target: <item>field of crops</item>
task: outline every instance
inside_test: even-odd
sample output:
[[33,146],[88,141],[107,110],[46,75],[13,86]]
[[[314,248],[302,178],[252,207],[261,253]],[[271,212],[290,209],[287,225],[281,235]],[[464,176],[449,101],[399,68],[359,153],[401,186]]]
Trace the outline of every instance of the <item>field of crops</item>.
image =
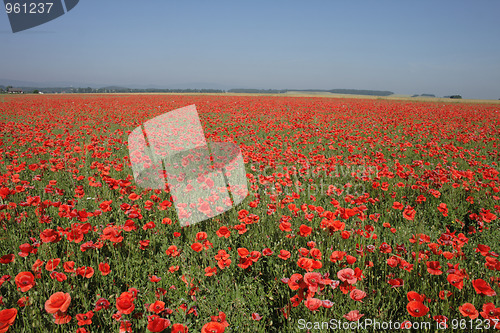
[[[0,102],[0,332],[267,332],[390,331],[403,328],[443,332],[500,329],[500,225],[500,180],[499,176],[500,105],[296,97],[177,95],[4,95]],[[181,227],[169,190],[145,189],[136,185],[131,169],[127,138],[133,129],[152,118],[193,103],[197,107],[207,140],[236,143],[244,157],[249,195],[239,206],[192,226]]]

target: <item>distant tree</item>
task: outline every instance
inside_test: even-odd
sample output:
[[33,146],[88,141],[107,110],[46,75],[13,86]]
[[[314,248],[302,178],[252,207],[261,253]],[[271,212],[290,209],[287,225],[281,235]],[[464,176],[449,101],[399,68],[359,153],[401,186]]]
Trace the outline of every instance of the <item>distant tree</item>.
[[462,99],[462,96],[460,95],[452,95],[448,98],[455,99]]
[[249,93],[268,94],[278,94],[285,93],[288,91],[287,90],[267,89],[244,89],[239,88],[235,89],[231,89],[227,91],[230,93]]
[[348,89],[333,89],[331,90],[326,90],[329,92],[337,94],[355,94],[360,95],[379,96],[389,96],[394,94],[393,92],[389,91],[368,90]]
[[34,91],[33,89],[33,94],[39,94],[39,90],[35,89]]

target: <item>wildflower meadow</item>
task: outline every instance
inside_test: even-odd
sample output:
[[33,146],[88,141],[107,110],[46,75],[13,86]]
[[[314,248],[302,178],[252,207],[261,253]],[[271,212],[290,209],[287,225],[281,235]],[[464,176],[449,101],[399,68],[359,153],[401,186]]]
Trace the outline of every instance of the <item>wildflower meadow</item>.
[[[50,95],[0,96],[0,332],[298,332],[423,330],[427,332],[500,330],[500,218],[500,104],[479,104],[399,100],[269,96],[139,94],[133,95],[62,94]],[[190,207],[211,217],[192,225],[181,226],[170,190],[141,188],[134,179],[127,140],[132,130],[155,116],[192,104],[196,105],[207,141],[234,143],[242,152],[249,195],[231,209],[216,201],[220,191],[210,178],[199,176],[196,181],[211,190],[208,202]],[[223,213],[209,216],[210,204]]]

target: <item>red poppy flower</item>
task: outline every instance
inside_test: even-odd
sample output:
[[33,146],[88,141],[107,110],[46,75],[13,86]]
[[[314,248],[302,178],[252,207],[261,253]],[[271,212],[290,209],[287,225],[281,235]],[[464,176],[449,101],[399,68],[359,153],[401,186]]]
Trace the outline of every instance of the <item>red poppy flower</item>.
[[460,276],[456,274],[449,274],[447,277],[447,281],[452,285],[461,290],[463,287],[463,277]]
[[337,274],[338,278],[342,281],[347,281],[347,283],[351,284],[351,285],[356,283],[358,279],[357,278],[355,275],[355,271],[350,268],[340,270]]
[[241,258],[245,258],[251,253],[247,250],[249,249],[243,248],[238,248],[237,250],[238,254]]
[[358,321],[364,314],[359,313],[359,310],[353,310],[348,313],[342,316],[346,319],[350,321]]
[[155,275],[154,275],[150,277],[149,280],[154,283],[158,283],[157,282],[161,281],[161,278]]
[[149,221],[151,222],[147,222],[145,225],[144,224],[142,228],[144,229],[142,230],[154,229],[155,227],[155,223],[153,221]]
[[201,243],[197,242],[196,242],[192,244],[191,247],[195,252],[199,252],[203,249],[203,245]]
[[426,262],[428,272],[433,275],[441,275],[443,272],[439,269],[441,269],[440,262],[438,261],[430,261]]
[[123,230],[128,232],[136,230],[137,228],[134,221],[130,219],[129,219],[125,221],[125,223],[122,228]]
[[479,315],[479,313],[472,303],[464,303],[463,305],[459,306],[459,310],[462,315],[465,316],[469,317],[471,319],[476,319]]
[[178,323],[176,323],[172,325],[171,333],[186,333],[188,332],[188,328],[182,324]]
[[[169,218],[163,218],[162,220],[162,224],[166,224],[170,225],[172,224],[172,220]],[[161,208],[160,209],[161,211]]]
[[417,203],[422,203],[426,201],[426,197],[422,195],[419,195],[416,200]]
[[473,286],[477,294],[482,294],[488,296],[496,296],[496,293],[487,282],[481,279],[475,279],[477,280],[473,280]]
[[444,217],[448,216],[448,209],[446,204],[444,203],[440,203],[438,206],[438,210],[442,213]]
[[0,333],[7,332],[8,328],[13,324],[16,318],[18,310],[14,308],[10,308],[12,309],[5,309],[0,311]]
[[316,292],[318,291],[318,287],[322,281],[322,275],[318,273],[306,273],[303,278],[304,283],[307,285],[309,291]]
[[67,277],[64,273],[56,272],[55,271],[51,273],[50,276],[53,279],[55,279],[60,282],[64,281],[68,278]]
[[418,293],[414,291],[410,291],[407,293],[407,297],[408,301],[416,301],[423,302],[425,299],[425,295],[421,295]]
[[403,204],[400,203],[396,201],[397,202],[394,202],[392,207],[393,209],[402,210],[404,208]]
[[321,260],[322,256],[322,255],[321,251],[317,248],[311,248],[310,252],[309,253],[314,259]]
[[430,193],[436,198],[438,198],[442,195],[441,194],[438,190],[432,189],[430,189],[429,192]]
[[328,300],[323,300],[322,302],[322,306],[325,308],[329,309],[329,308],[333,307],[334,303],[332,301]]
[[211,268],[213,267],[208,267],[206,268],[205,269],[205,276],[211,276],[217,273],[217,268],[215,267]]
[[196,238],[198,241],[202,241],[206,239],[207,239],[207,233],[205,232],[199,232],[196,234]]
[[68,261],[63,264],[63,268],[65,272],[74,272],[74,270],[75,262],[73,261]]
[[298,250],[300,255],[304,257],[308,256],[309,252],[309,249],[303,248],[303,247]]
[[157,314],[158,314],[164,310],[165,308],[165,303],[161,301],[157,300],[149,306],[148,310]]
[[346,259],[347,264],[351,265],[355,263],[357,260],[357,258],[353,256],[349,255],[348,256],[347,254]]
[[267,248],[266,248],[262,250],[262,254],[265,256],[269,256],[273,254],[274,253],[271,249]]
[[217,322],[209,322],[202,327],[201,333],[222,333],[225,331],[225,327],[221,324]]
[[261,253],[258,251],[252,251],[251,253],[250,251],[250,255],[249,259],[253,262],[254,262],[254,263],[258,261],[261,256]]
[[406,219],[411,221],[414,220],[414,219],[416,212],[412,207],[408,206],[407,206],[403,212],[403,217]]
[[170,320],[163,318],[162,318],[157,315],[150,315],[152,316],[148,316],[148,322],[147,329],[152,332],[161,332],[168,328],[171,324]]
[[440,325],[439,328],[447,328],[448,326],[447,321],[448,323],[448,317],[441,315],[435,315],[437,316],[433,316],[433,319]]
[[92,267],[89,267],[83,266],[76,269],[76,274],[78,275],[89,279],[94,275],[95,271]]
[[121,231],[118,231],[116,226],[109,226],[104,229],[102,235],[101,234],[101,239],[105,240],[109,240],[114,243],[120,243],[123,239],[123,237],[121,235]]
[[253,314],[252,312],[252,319],[256,321],[260,321],[262,318],[259,314],[254,312]]
[[173,245],[171,245],[166,251],[167,256],[175,257],[180,255],[180,251],[179,253],[177,246]]
[[335,263],[338,261],[342,261],[344,257],[346,254],[346,252],[342,251],[333,251],[332,255],[330,257],[330,261],[331,261]]
[[84,238],[84,234],[80,224],[76,223],[75,223],[73,224],[72,225],[71,230],[66,233],[67,239],[70,242],[74,241],[76,243],[80,243]]
[[228,322],[226,320],[226,315],[224,312],[220,311],[219,310],[219,314],[216,316],[211,316],[211,320],[212,322],[216,322],[222,324],[225,328],[229,326]]
[[216,233],[218,237],[222,237],[229,238],[230,236],[230,230],[225,226],[221,226]]
[[412,327],[412,322],[407,320],[405,322],[404,320],[401,324],[401,329],[411,329]]
[[25,306],[30,304],[29,301],[29,297],[25,296],[27,297],[21,297],[17,302],[18,306],[21,307],[25,307]]
[[302,224],[299,229],[299,230],[298,234],[303,237],[306,237],[310,235],[312,231],[312,228],[306,225]]
[[380,245],[379,249],[381,253],[391,253],[392,251],[392,249],[390,245],[385,242],[384,242]]
[[485,210],[487,209],[482,208],[480,214],[481,220],[487,223],[489,223],[492,221],[497,219],[497,216],[490,212],[492,211],[488,210]]
[[395,278],[397,279],[391,279],[387,282],[392,285],[390,286],[393,288],[395,288],[400,287],[404,285],[404,281],[400,278]]
[[407,309],[409,314],[414,317],[420,317],[424,316],[428,313],[429,309],[429,308],[425,306],[422,302],[418,301],[410,301],[407,305]]
[[231,259],[220,259],[222,260],[218,260],[217,264],[220,269],[225,269],[225,268],[230,266],[231,262],[232,262]]
[[128,197],[130,200],[135,201],[141,198],[141,196],[136,194],[137,193],[131,193]]
[[134,299],[133,295],[129,292],[124,292],[117,298],[116,303],[117,310],[124,314],[130,314],[135,308],[134,302],[133,304]]
[[441,290],[439,293],[439,297],[441,300],[445,300],[445,299],[450,297],[454,294],[450,291],[446,290]]
[[358,301],[362,302],[362,299],[366,297],[367,296],[366,292],[363,291],[358,289],[353,289],[350,293],[350,298],[356,301]]
[[316,298],[310,297],[305,301],[305,306],[311,311],[317,311],[321,306],[322,308],[322,301]]
[[285,250],[280,250],[280,255],[279,253],[278,258],[285,260],[289,259],[291,255],[289,251]]
[[300,274],[299,274],[296,273],[291,276],[287,283],[291,290],[297,290],[302,287],[304,287],[306,286],[304,282],[303,281],[303,276]]
[[88,311],[87,313],[83,314],[77,314],[76,317],[79,326],[88,325],[92,324],[92,318],[94,314],[92,311]]
[[110,305],[110,302],[104,298],[101,297],[101,298],[97,300],[96,305],[94,309],[94,311],[100,311],[102,309],[108,309]]
[[217,255],[215,257],[216,260],[218,260],[218,264],[219,268],[223,269],[231,264],[231,260],[229,259],[230,255],[224,250],[219,250]]
[[280,230],[287,232],[288,232],[292,231],[291,227],[291,223],[290,222],[282,221],[279,226]]
[[134,299],[137,297],[138,291],[136,288],[129,288],[128,291],[132,296],[133,300]]
[[314,261],[313,259],[301,257],[301,258],[298,259],[297,264],[299,267],[304,269],[309,272],[312,272],[310,271],[314,270],[313,265]]
[[126,320],[122,320],[120,323],[119,333],[132,332],[132,323],[130,321]]
[[61,235],[56,231],[52,229],[46,229],[40,233],[40,238],[43,243],[56,243],[60,241],[61,239]]
[[35,284],[34,275],[30,272],[20,272],[15,278],[15,282],[18,288],[20,288],[21,292],[25,292],[31,289]]
[[8,264],[9,263],[14,262],[15,258],[15,255],[13,254],[6,254],[8,255],[3,255],[0,259],[0,263],[4,264]]
[[451,252],[447,251],[445,251],[441,254],[448,260],[450,260],[455,257],[455,254]]
[[19,245],[20,252],[17,254],[22,257],[27,257],[29,254],[38,252],[37,251],[37,249],[33,248],[30,244],[26,243]]
[[108,275],[110,272],[110,265],[107,263],[100,263],[98,267],[100,272],[104,276]]
[[45,303],[45,310],[49,313],[53,314],[58,312],[58,311],[62,312],[66,312],[71,302],[71,297],[69,293],[57,292],[50,296],[50,297]]
[[244,258],[240,257],[238,266],[243,269],[245,269],[249,267],[253,264],[253,260],[252,262],[249,258]]
[[482,307],[483,312],[480,312],[481,316],[486,319],[498,319],[498,318],[500,315],[500,308],[496,308],[494,304],[490,302],[488,303],[484,303]]
[[65,312],[57,311],[57,312],[53,314],[54,322],[59,325],[68,323],[69,322],[70,322],[72,317],[66,313]]
[[111,200],[107,201],[103,201],[103,202],[99,204],[99,208],[104,212],[108,212],[112,210],[112,209],[111,205],[113,201]]
[[351,235],[349,231],[348,231],[345,230],[341,232],[341,235],[342,239],[346,240],[349,239],[349,238]]

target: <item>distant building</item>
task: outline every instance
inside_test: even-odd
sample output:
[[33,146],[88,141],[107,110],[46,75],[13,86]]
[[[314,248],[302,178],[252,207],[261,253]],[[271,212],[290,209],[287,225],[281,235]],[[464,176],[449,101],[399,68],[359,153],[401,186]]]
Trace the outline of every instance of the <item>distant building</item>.
[[14,93],[21,94],[23,93],[22,89],[18,88],[8,88],[8,93]]

